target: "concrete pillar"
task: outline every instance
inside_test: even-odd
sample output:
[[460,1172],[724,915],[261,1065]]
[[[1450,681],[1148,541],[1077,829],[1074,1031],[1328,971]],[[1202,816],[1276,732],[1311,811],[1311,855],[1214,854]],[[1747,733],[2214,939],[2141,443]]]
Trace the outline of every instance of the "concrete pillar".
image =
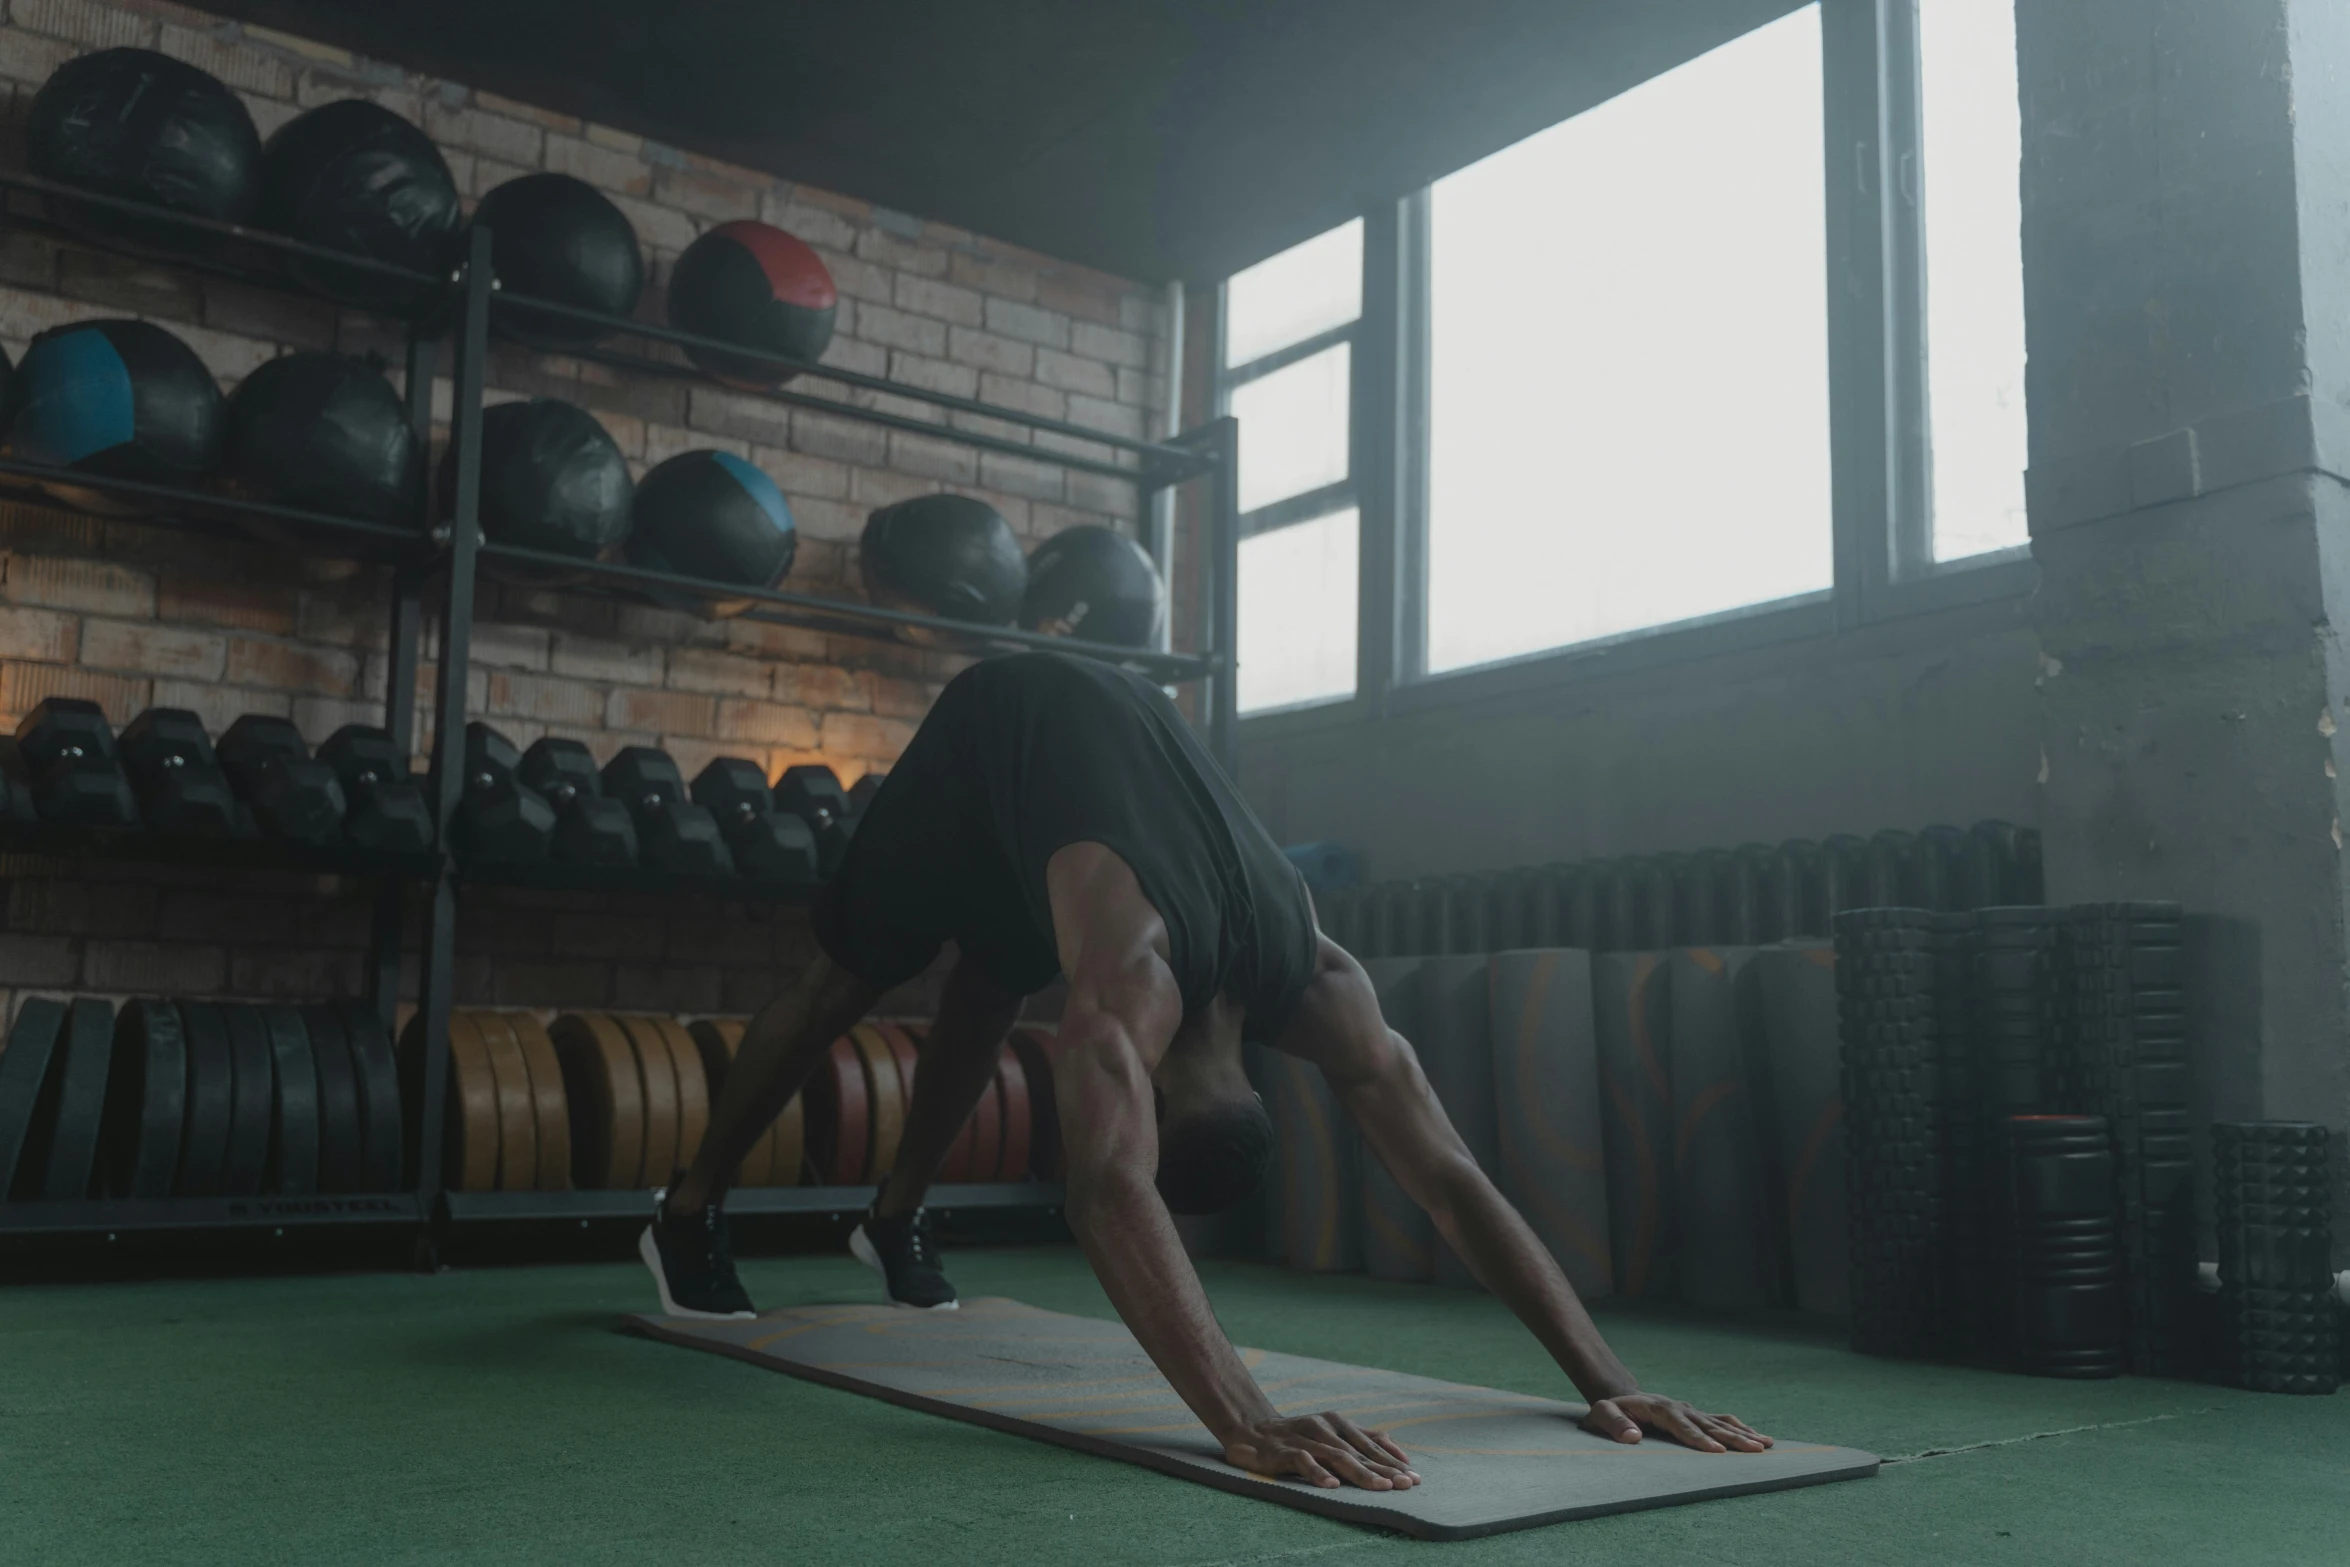
[[2166,896],[2208,915],[2205,1098],[2215,1115],[2313,1118],[2350,1126],[2350,1045],[2339,731],[2350,724],[2350,667],[2332,621],[2350,599],[2350,332],[2350,17],[2336,0],[2051,0],[2018,7],[2024,134],[2023,194],[2031,433],[2030,515],[2044,582],[2034,608],[2042,647],[2046,877],[2051,902]]

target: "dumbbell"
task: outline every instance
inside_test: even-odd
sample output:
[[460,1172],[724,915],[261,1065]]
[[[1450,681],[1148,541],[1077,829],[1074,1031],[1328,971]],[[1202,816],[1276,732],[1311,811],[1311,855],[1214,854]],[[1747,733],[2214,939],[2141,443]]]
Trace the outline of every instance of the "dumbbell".
[[261,829],[273,836],[309,845],[338,842],[347,801],[333,768],[313,758],[298,729],[288,719],[248,713],[235,720],[218,742],[217,755],[239,797],[251,810]]
[[536,861],[548,857],[556,825],[556,813],[547,800],[517,777],[522,755],[508,738],[479,721],[468,724],[465,734],[463,795],[452,830],[458,852],[472,859],[503,862]]
[[818,844],[823,873],[828,875],[836,865],[852,829],[852,805],[833,768],[816,763],[788,767],[774,785],[773,796],[777,810],[806,822]]
[[847,791],[849,813],[852,818],[861,818],[869,804],[887,778],[887,772],[869,771],[863,775]]
[[554,808],[558,818],[551,849],[555,858],[566,862],[610,866],[633,866],[638,860],[638,841],[634,821],[623,802],[603,797],[600,772],[588,748],[579,741],[546,737],[537,741],[525,752],[517,775],[525,785],[538,791]]
[[30,784],[24,770],[20,752],[13,737],[0,736],[0,822],[16,825],[36,824],[38,819]]
[[155,831],[187,836],[226,837],[252,831],[198,714],[180,708],[151,708],[138,715],[119,737],[118,753],[133,786],[144,823]]
[[117,753],[115,737],[100,707],[92,701],[52,696],[41,701],[20,721],[15,739],[39,818],[59,825],[116,827],[135,825],[139,820],[136,800]]
[[601,776],[605,794],[624,803],[635,820],[642,863],[662,870],[707,875],[732,875],[734,860],[713,813],[689,799],[681,772],[672,758],[655,747],[633,746],[622,749],[604,768]]
[[346,796],[345,837],[356,846],[392,852],[414,852],[429,849],[433,838],[433,817],[421,787],[412,780],[406,756],[382,727],[352,724],[337,730],[319,749],[316,757],[334,772]]
[[692,781],[692,799],[715,815],[741,874],[768,880],[814,880],[821,860],[813,833],[801,819],[777,813],[763,767],[744,758],[716,758]]

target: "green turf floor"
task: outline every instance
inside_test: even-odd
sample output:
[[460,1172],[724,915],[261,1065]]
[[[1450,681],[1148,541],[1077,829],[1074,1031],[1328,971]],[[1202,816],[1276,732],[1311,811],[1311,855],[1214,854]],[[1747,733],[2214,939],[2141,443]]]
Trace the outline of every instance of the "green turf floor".
[[[2350,1496],[2350,1396],[2296,1400],[2158,1380],[2070,1383],[1860,1359],[1820,1331],[1602,1310],[1603,1326],[1646,1384],[1736,1412],[1765,1430],[1868,1448],[1894,1460],[1875,1479],[1586,1521],[1463,1544],[1431,1544],[1384,1535],[614,1332],[617,1315],[650,1303],[641,1271],[599,1266],[0,1289],[0,1562],[66,1562],[1060,1563],[1699,1562],[1742,1564],[2340,1562]],[[1204,1270],[1222,1318],[1240,1343],[1540,1393],[1567,1393],[1529,1339],[1486,1298],[1226,1263]],[[1047,1308],[1108,1316],[1106,1301],[1072,1250],[965,1251],[949,1258],[965,1294],[1009,1294]],[[869,1276],[842,1258],[746,1263],[746,1278],[762,1305],[873,1297]]]

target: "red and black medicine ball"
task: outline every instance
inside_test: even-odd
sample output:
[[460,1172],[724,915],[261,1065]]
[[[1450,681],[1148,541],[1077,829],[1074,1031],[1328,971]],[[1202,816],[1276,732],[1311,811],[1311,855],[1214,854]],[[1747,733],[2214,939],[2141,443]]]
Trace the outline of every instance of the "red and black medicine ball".
[[[745,220],[723,223],[700,236],[678,257],[667,297],[668,322],[679,330],[810,363],[821,357],[833,334],[837,297],[834,281],[816,253],[802,241],[771,225]],[[711,350],[687,350],[694,363],[714,378],[756,388],[781,385],[793,372]]]

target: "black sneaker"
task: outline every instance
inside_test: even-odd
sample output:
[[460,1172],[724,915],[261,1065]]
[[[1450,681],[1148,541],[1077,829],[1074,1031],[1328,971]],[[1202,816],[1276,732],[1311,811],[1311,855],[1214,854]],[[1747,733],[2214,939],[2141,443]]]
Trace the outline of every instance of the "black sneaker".
[[751,1318],[756,1314],[735,1270],[725,1216],[717,1204],[709,1204],[695,1217],[681,1221],[667,1217],[663,1205],[666,1189],[654,1192],[654,1219],[640,1238],[639,1253],[656,1281],[663,1314],[675,1317],[710,1319]]
[[890,1220],[879,1219],[871,1209],[849,1239],[852,1255],[883,1277],[891,1300],[896,1305],[923,1310],[958,1310],[957,1292],[939,1267],[927,1209],[918,1208],[908,1215]]

